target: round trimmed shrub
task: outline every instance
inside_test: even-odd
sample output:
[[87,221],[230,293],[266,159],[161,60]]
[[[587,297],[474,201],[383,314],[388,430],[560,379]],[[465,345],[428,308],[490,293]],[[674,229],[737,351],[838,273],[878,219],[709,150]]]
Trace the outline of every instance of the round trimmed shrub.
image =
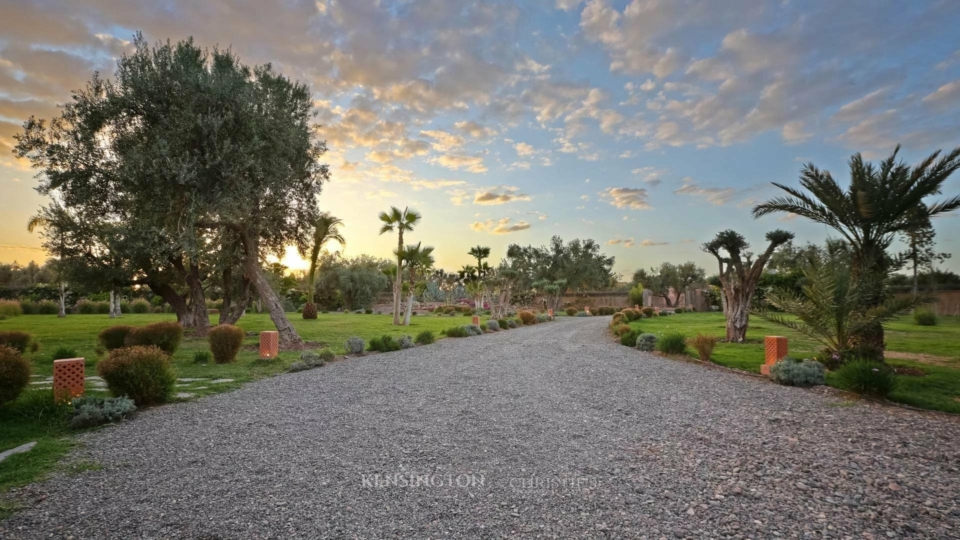
[[640,311],[630,308],[625,308],[621,313],[626,317],[628,321],[634,321],[639,319],[642,317],[642,313]]
[[632,347],[635,346],[638,337],[641,333],[639,329],[635,330],[632,329],[625,333],[620,336],[620,341],[621,345]]
[[132,346],[111,351],[108,357],[97,364],[98,374],[103,378],[114,397],[127,396],[139,407],[165,403],[173,393],[176,377],[168,355],[157,346]]
[[29,383],[30,377],[30,365],[22,356],[18,350],[8,346],[0,345],[0,405],[16,400]]
[[578,311],[577,309],[572,307],[565,308],[565,312],[567,316],[572,316],[576,315]]
[[69,424],[72,429],[80,429],[97,426],[122,420],[136,410],[136,406],[131,399],[124,397],[118,397],[110,398],[98,396],[82,396],[73,400],[71,404],[73,408]]
[[36,304],[36,310],[37,314],[46,315],[54,315],[59,314],[59,304],[51,300],[43,300]]
[[666,354],[682,354],[686,352],[686,338],[684,334],[676,332],[672,332],[664,335],[657,340],[657,350]]
[[771,379],[780,384],[789,386],[806,387],[825,384],[825,368],[820,362],[810,359],[806,359],[800,360],[789,357],[785,357],[770,367],[770,375]]
[[470,336],[464,326],[458,326],[445,330],[444,332],[447,337],[454,338],[464,338]]
[[512,329],[518,328],[520,326],[520,322],[516,319],[512,318],[511,319],[507,319],[508,327]]
[[497,320],[498,326],[502,329],[509,329],[509,323],[507,319],[502,318]]
[[245,332],[237,326],[224,324],[216,326],[209,331],[208,338],[212,355],[216,363],[221,364],[231,363],[235,361],[245,338]]
[[483,334],[483,330],[477,325],[469,324],[462,327],[466,332],[470,336],[478,336]]
[[358,337],[354,336],[349,338],[345,343],[345,349],[348,354],[362,354],[366,347],[364,340]]
[[302,311],[302,318],[309,320],[317,319],[318,314],[316,304],[311,302],[308,302],[304,304]]
[[616,335],[621,337],[625,334],[631,331],[630,325],[625,324],[620,324],[615,327],[614,331]]
[[183,328],[179,323],[173,322],[160,322],[134,328],[126,337],[124,343],[126,347],[137,346],[155,346],[159,348],[168,355],[173,355],[178,348],[182,340],[183,334]]
[[629,321],[629,320],[624,313],[620,312],[613,315],[611,322],[611,325],[615,326]]
[[499,324],[497,320],[489,319],[491,320],[486,321],[486,327],[489,331],[493,332],[497,332],[501,329]]
[[32,335],[25,332],[12,330],[0,332],[0,345],[10,347],[17,350],[22,354],[26,352],[30,348],[32,340]]
[[51,360],[70,359],[77,358],[79,357],[78,353],[74,349],[67,347],[58,347],[52,355]]
[[99,343],[108,351],[118,349],[124,347],[126,339],[130,332],[134,330],[134,327],[126,325],[120,325],[107,328],[100,332],[98,336]]
[[417,334],[415,339],[415,343],[419,345],[426,345],[431,344],[435,342],[435,337],[433,333],[429,330],[424,330]]
[[408,335],[403,335],[397,340],[401,349],[409,349],[415,346],[412,336]]
[[0,315],[7,317],[16,317],[24,314],[24,311],[21,302],[14,300],[10,300],[0,299]]
[[536,324],[536,318],[535,314],[527,310],[523,310],[518,313],[518,317],[524,325],[529,325]]
[[857,359],[848,362],[841,366],[836,372],[839,381],[842,387],[856,393],[879,398],[884,398],[892,392],[896,386],[896,377],[892,368],[884,363],[861,359]]
[[137,299],[130,303],[130,312],[136,314],[146,314],[151,312],[151,305],[147,300],[143,299]]
[[932,311],[928,309],[920,309],[913,312],[913,317],[916,324],[922,326],[936,326],[938,321],[936,314]]
[[655,350],[658,338],[655,334],[647,333],[643,333],[638,336],[635,347],[639,350],[645,352],[651,352]]
[[656,310],[652,307],[644,307],[640,309],[643,316],[648,318],[653,316]]

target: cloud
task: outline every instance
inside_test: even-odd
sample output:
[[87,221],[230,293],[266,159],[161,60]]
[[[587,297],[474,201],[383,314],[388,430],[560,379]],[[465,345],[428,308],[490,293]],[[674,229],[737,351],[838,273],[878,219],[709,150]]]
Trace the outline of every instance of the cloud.
[[611,239],[606,242],[607,245],[622,245],[628,248],[633,247],[635,244],[634,238],[622,239],[617,238],[615,239]]
[[684,185],[674,191],[675,194],[702,197],[706,199],[710,204],[717,205],[723,205],[729,202],[736,192],[734,188],[714,188],[716,187],[705,188],[696,183],[691,178],[687,177],[684,180]]
[[639,244],[643,247],[651,247],[658,246],[669,245],[669,242],[660,242],[654,241],[650,239],[645,239]]
[[461,147],[465,142],[462,136],[453,134],[440,130],[422,130],[420,135],[433,139],[432,148],[439,152],[446,152]]
[[530,144],[523,142],[518,142],[514,147],[516,152],[518,156],[530,156],[535,155],[536,151]]
[[922,102],[928,104],[938,106],[948,105],[960,100],[960,79],[941,86],[935,91],[922,98]]
[[646,166],[648,167],[635,168],[630,172],[634,175],[642,177],[642,181],[652,186],[656,186],[662,183],[661,176],[667,172],[665,169],[655,169],[657,168]]
[[501,186],[477,191],[474,196],[473,203],[480,205],[497,205],[519,201],[530,201],[531,197],[523,193],[519,192],[519,188],[505,186]]
[[499,235],[512,233],[528,229],[532,226],[527,222],[522,220],[511,224],[511,218],[502,218],[498,220],[489,219],[482,222],[475,222],[470,226],[474,231],[483,232],[487,232]]
[[618,187],[616,188],[608,188],[598,193],[602,199],[608,202],[613,206],[619,208],[625,208],[633,210],[644,210],[653,208],[648,202],[648,194],[646,189],[640,188]]
[[463,169],[475,173],[484,173],[488,170],[482,157],[459,154],[449,154],[429,159],[430,162],[452,170],[459,170]]

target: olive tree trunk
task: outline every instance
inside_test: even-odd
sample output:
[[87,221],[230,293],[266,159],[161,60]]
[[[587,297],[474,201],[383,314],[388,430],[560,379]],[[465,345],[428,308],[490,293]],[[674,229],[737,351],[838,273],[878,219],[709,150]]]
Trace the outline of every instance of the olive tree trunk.
[[279,334],[279,344],[281,349],[296,350],[304,348],[304,342],[286,316],[282,303],[263,274],[259,261],[259,247],[257,239],[245,235],[244,240],[245,251],[244,270],[245,275],[250,281],[259,294],[260,299],[266,307]]

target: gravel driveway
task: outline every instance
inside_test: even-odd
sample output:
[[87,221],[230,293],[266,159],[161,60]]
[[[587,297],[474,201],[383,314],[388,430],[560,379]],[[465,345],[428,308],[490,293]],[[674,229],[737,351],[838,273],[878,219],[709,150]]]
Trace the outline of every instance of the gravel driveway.
[[789,388],[696,365],[649,356],[611,342],[606,333],[607,317],[562,319],[557,322],[341,362],[320,369],[263,380],[233,392],[147,411],[133,420],[85,436],[73,459],[97,461],[104,469],[55,478],[19,492],[30,506],[0,524],[1,538],[308,538],[461,537],[820,538],[960,538],[960,423],[952,419],[863,403],[849,404],[827,392]]

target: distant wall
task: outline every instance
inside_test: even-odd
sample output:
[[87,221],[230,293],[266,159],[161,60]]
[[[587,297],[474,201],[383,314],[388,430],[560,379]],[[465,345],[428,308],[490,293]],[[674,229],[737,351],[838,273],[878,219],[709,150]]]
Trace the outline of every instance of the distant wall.
[[[940,316],[951,315],[955,316],[960,315],[960,290],[949,290],[945,291],[939,291],[929,295],[936,298],[938,301],[928,307]],[[910,295],[910,293],[898,293],[897,297],[905,297]]]

